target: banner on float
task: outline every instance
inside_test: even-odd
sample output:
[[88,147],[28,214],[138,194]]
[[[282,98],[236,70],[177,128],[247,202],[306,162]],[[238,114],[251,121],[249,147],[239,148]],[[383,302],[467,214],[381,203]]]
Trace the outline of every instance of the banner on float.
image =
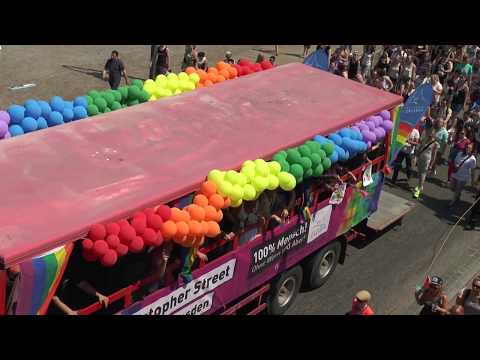
[[418,124],[421,119],[425,114],[432,102],[433,98],[433,89],[431,84],[423,84],[416,89],[403,106],[395,109],[392,114],[392,118],[394,122],[391,140],[391,148],[389,161],[389,165],[392,164],[401,148],[404,146],[411,132]]

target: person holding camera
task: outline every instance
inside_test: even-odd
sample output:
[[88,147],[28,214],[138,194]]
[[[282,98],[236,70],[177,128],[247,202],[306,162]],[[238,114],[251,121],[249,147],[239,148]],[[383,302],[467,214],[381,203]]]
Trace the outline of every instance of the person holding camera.
[[423,307],[419,315],[445,315],[449,314],[449,309],[447,296],[443,292],[443,279],[437,276],[431,277],[433,278],[427,277],[425,282],[423,286],[416,289],[415,294],[415,298],[418,304],[423,306]]

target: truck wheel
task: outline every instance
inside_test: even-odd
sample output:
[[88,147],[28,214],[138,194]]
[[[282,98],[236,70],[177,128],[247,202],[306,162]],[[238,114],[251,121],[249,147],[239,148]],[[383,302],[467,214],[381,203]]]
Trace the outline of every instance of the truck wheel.
[[333,273],[337,265],[341,250],[341,246],[340,242],[336,241],[325,247],[320,250],[305,262],[303,267],[304,271],[304,284],[306,289],[315,289],[323,285]]
[[297,296],[301,286],[303,272],[301,266],[296,266],[283,273],[275,280],[271,284],[271,289],[267,301],[267,313],[270,315],[281,315],[285,313],[294,302]]

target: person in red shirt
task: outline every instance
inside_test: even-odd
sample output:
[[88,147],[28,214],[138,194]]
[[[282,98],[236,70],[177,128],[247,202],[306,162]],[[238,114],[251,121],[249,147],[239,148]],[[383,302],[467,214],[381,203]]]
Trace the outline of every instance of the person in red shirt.
[[352,308],[349,314],[352,315],[374,315],[374,312],[368,303],[371,299],[371,295],[368,291],[364,290],[362,290],[357,293],[354,298],[352,304]]

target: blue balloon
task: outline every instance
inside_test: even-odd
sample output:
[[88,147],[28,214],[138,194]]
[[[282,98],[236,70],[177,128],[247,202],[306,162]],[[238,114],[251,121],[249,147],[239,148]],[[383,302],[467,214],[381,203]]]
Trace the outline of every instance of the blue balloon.
[[328,142],[328,139],[321,135],[316,135],[313,139],[313,140],[318,142],[322,145]]
[[39,130],[42,129],[48,128],[48,124],[45,118],[41,117],[40,116],[37,120],[37,126]]
[[74,99],[74,103],[75,107],[80,106],[86,109],[88,105],[88,103],[85,97],[83,96],[79,96]]
[[25,133],[36,131],[38,128],[37,120],[31,117],[25,117],[22,122],[21,125]]
[[344,161],[348,160],[348,156],[346,155],[345,150],[341,147],[337,145],[336,147],[335,145],[335,152],[337,153],[339,161]]
[[343,140],[343,144],[340,146],[342,147],[346,150],[350,152],[350,153],[354,151],[353,144],[353,140],[352,140],[349,138],[344,138]]
[[331,134],[327,137],[331,140],[337,145],[342,145],[342,137],[336,133],[332,134]]
[[25,113],[25,117],[30,117],[36,119],[40,116],[42,115],[42,111],[40,107],[36,101],[34,100],[27,100],[25,103],[25,109],[26,109]]
[[52,111],[50,106],[48,102],[41,100],[40,100],[37,102],[41,109],[41,116],[45,118],[49,118],[48,117]]
[[346,128],[342,128],[339,132],[342,137],[354,138],[353,137],[351,129]]
[[339,155],[337,151],[333,151],[329,158],[330,158],[331,162],[334,163],[338,162],[339,158]]
[[54,111],[49,115],[49,116],[47,119],[48,126],[53,126],[60,125],[64,123],[62,114],[60,112]]
[[20,125],[14,124],[9,127],[9,132],[13,138],[14,137],[17,136],[25,134],[23,129]]
[[64,109],[69,109],[73,110],[74,104],[74,102],[72,101],[64,101]]
[[17,105],[12,105],[7,108],[7,112],[9,113],[10,117],[10,123],[13,124],[20,124],[23,119],[24,119],[25,113],[25,109],[23,106]]
[[75,106],[73,110],[74,116],[74,120],[82,119],[87,117],[88,116],[87,112],[85,108],[81,106]]
[[23,105],[26,109],[27,105],[33,104],[37,104],[37,101],[34,99],[29,99],[25,101]]
[[74,114],[73,110],[69,108],[65,108],[63,111],[63,118],[64,122],[69,122],[74,119]]
[[53,96],[50,101],[50,105],[53,111],[56,111],[61,113],[64,109],[65,105],[65,102],[61,97],[57,96]]
[[351,129],[351,130],[353,137],[351,137],[355,140],[361,140],[359,141],[363,140],[363,137],[360,131],[355,129]]

